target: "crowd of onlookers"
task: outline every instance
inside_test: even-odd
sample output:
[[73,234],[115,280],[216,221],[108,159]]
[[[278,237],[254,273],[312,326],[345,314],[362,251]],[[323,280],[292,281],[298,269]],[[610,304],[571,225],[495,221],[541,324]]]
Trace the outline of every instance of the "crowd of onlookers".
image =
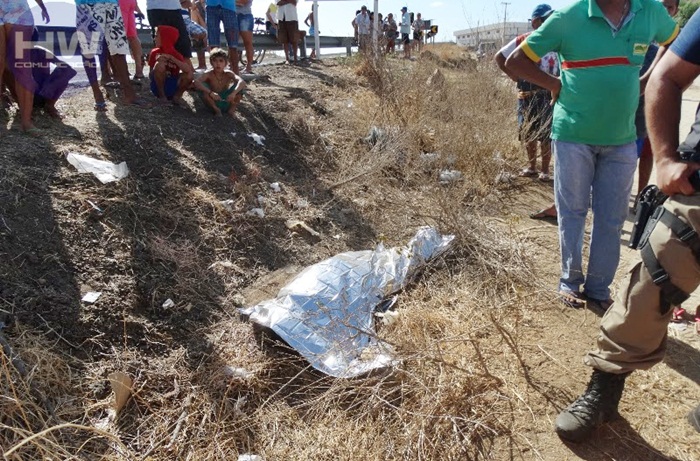
[[[253,73],[253,34],[257,22],[261,27],[264,21],[255,19],[252,13],[252,0],[147,0],[145,15],[140,9],[136,0],[74,0],[76,5],[76,31],[84,68],[94,97],[94,109],[100,113],[108,110],[102,87],[120,87],[123,102],[130,105],[146,106],[169,102],[183,106],[182,96],[185,91],[197,90],[202,100],[217,116],[225,112],[231,114],[247,88],[241,74]],[[19,106],[22,130],[29,133],[39,133],[32,123],[31,114],[33,107],[41,107],[52,117],[62,117],[55,104],[77,72],[39,42],[28,0],[2,0],[0,9],[0,89],[6,89]],[[385,17],[377,12],[377,18],[363,6],[352,20],[356,45],[364,52],[375,46],[386,53],[394,53],[397,47],[403,48],[404,57],[410,58],[413,50],[420,52],[425,39],[425,24],[420,13],[414,16],[405,6],[395,20],[392,12]],[[270,3],[266,12],[265,31],[277,38],[289,64],[297,64],[299,40],[305,33],[299,29],[296,0],[277,0]],[[137,20],[148,18],[155,46],[146,54],[138,37]],[[133,87],[148,84],[156,100],[147,101],[138,95]],[[304,20],[310,38],[318,34],[313,11]],[[42,0],[34,0],[40,7],[44,21],[49,24],[50,16]],[[134,60],[134,70],[131,76],[127,62],[129,54]],[[192,63],[192,54],[196,54],[197,68]],[[222,47],[222,34],[227,44]],[[239,51],[239,38],[244,52]],[[309,58],[317,58],[313,50]],[[209,64],[205,58],[208,50]],[[148,73],[143,73],[147,63]]]
[[409,12],[407,7],[402,7],[398,22],[391,12],[385,18],[381,13],[377,13],[376,26],[374,12],[369,12],[366,6],[362,6],[360,10],[356,11],[356,15],[352,22],[355,40],[361,51],[366,51],[373,43],[377,43],[379,48],[386,54],[395,53],[397,44],[403,48],[404,58],[410,58],[412,50],[420,53],[426,38],[426,23],[422,18],[421,12],[415,15]]

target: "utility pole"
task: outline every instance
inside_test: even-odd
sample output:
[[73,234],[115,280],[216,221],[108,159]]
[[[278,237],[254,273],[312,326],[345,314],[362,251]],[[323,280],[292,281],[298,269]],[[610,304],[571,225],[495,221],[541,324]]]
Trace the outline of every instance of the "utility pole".
[[508,6],[512,3],[508,2],[501,2],[501,3],[504,7],[503,31],[502,36],[502,46],[506,44],[506,28],[507,14],[507,10]]

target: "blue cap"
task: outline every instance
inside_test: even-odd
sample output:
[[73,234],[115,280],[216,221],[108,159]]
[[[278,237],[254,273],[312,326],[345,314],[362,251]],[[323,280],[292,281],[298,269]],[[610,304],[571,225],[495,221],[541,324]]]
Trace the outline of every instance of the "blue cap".
[[549,4],[539,4],[534,10],[531,16],[532,19],[539,19],[537,18],[543,19],[549,16],[554,11]]
[[403,7],[402,7],[401,11],[406,11],[409,9],[405,6]]

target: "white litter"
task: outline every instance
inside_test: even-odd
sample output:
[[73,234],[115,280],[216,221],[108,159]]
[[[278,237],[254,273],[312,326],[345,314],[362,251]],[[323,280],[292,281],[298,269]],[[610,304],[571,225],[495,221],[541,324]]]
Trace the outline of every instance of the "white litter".
[[162,307],[167,309],[170,308],[174,307],[175,305],[174,301],[172,299],[168,298],[162,305]]
[[232,367],[227,365],[223,367],[223,373],[227,376],[233,378],[248,379],[254,376],[254,373],[243,368],[236,367]]
[[234,200],[230,199],[226,200],[220,201],[220,204],[228,211],[233,211]]
[[246,213],[246,214],[250,216],[256,216],[260,218],[263,218],[265,215],[264,210],[261,208],[254,208],[250,210]]
[[92,304],[93,303],[100,297],[102,293],[100,292],[88,292],[83,296],[82,301],[88,303]]
[[263,458],[258,455],[250,454],[243,454],[239,456],[237,461],[263,461]]
[[270,184],[270,188],[275,192],[277,193],[281,192],[281,188],[279,183],[277,182],[275,182]]
[[77,169],[80,173],[92,173],[101,183],[106,184],[111,182],[118,181],[128,176],[129,172],[126,162],[121,162],[120,164],[116,164],[106,161],[96,159],[76,153],[69,153],[66,160]]
[[460,171],[456,170],[442,170],[439,176],[439,180],[441,184],[446,184],[458,181],[462,179],[463,175]]
[[265,137],[266,136],[259,135],[255,133],[251,133],[247,135],[252,138],[257,144],[262,146],[264,145]]
[[257,197],[257,201],[260,205],[264,205],[266,201],[266,197],[265,197],[262,195],[258,195]]

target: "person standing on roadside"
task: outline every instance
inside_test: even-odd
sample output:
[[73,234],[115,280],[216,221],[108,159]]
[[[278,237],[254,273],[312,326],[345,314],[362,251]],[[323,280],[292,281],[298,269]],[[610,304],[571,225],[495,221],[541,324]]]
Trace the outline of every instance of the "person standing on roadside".
[[[21,64],[31,62],[30,51],[34,25],[33,16],[26,0],[3,0],[0,4],[0,90],[2,89],[3,75],[6,66],[13,74],[17,84],[15,85],[20,113],[21,130],[30,134],[38,134],[38,130],[33,124],[31,117],[33,105],[35,86],[31,68]],[[50,17],[42,0],[35,0],[41,10],[42,18],[46,23],[50,23]],[[23,42],[26,46],[18,46],[19,42]],[[17,50],[22,50],[22,55],[18,55]]]
[[363,5],[361,9],[352,22],[352,25],[357,29],[358,43],[359,49],[364,52],[368,48],[370,43],[371,21],[370,16],[368,12],[367,7]]
[[252,6],[253,0],[237,0],[236,5],[239,30],[240,36],[242,40],[246,54],[246,65],[244,73],[249,74],[253,74],[252,67],[254,56],[253,40],[254,18],[252,11]]
[[[553,13],[542,26],[531,34],[507,60],[506,65],[511,73],[550,91],[554,102],[552,137],[553,152],[556,158],[554,185],[560,237],[561,273],[558,289],[560,300],[569,307],[580,308],[586,305],[594,310],[606,310],[611,304],[610,287],[619,263],[621,230],[628,215],[628,203],[637,162],[634,119],[640,92],[639,68],[650,43],[656,41],[663,47],[674,40],[679,28],[660,3],[655,0],[581,0]],[[561,80],[544,72],[537,64],[550,50],[557,52],[561,60]],[[588,210],[592,203],[593,221],[587,272],[583,272],[583,242]],[[644,76],[641,80],[642,86],[648,77]]]
[[[602,319],[596,349],[585,356],[584,363],[593,368],[592,376],[584,393],[557,416],[554,429],[561,438],[576,442],[587,440],[598,426],[617,417],[619,405],[627,377],[636,370],[646,370],[663,360],[667,345],[668,325],[673,316],[673,306],[681,304],[700,284],[700,243],[697,231],[700,227],[700,195],[688,179],[700,171],[700,112],[696,113],[695,122],[684,143],[679,146],[679,128],[683,93],[700,75],[700,10],[691,18],[669,50],[658,61],[646,88],[646,118],[654,159],[658,187],[668,198],[657,212],[661,211],[659,219],[648,222],[645,232],[649,237],[640,244],[642,260],[634,266],[627,277],[624,289]],[[699,404],[686,417],[696,431],[700,432],[700,405]]]
[[157,27],[163,25],[168,25],[178,29],[178,39],[175,45],[175,49],[185,58],[185,62],[194,69],[191,61],[192,53],[191,41],[183,18],[181,12],[180,0],[147,0],[147,18],[151,29],[152,37],[155,43],[155,33]]
[[[520,172],[520,176],[537,176],[542,181],[551,181],[549,172],[551,157],[552,100],[549,91],[525,80],[518,78],[506,68],[506,60],[515,50],[532,32],[528,32],[515,38],[496,53],[494,60],[502,71],[512,80],[516,82],[518,93],[518,103],[517,116],[519,128],[519,140],[525,144],[529,166]],[[542,70],[556,78],[561,73],[557,53],[549,52],[540,60],[539,65]],[[541,4],[536,6],[531,16],[531,24],[534,30],[538,29],[554,11],[549,4]],[[552,205],[529,215],[531,219],[557,220],[556,206]],[[537,163],[538,143],[541,157],[541,171],[537,173]]]
[[136,0],[119,0],[119,4],[126,31],[127,38],[135,65],[135,73],[133,78],[136,82],[145,78],[143,71],[143,54],[140,40],[139,40],[136,28],[136,19],[135,14],[143,15],[138,5]]
[[425,23],[422,19],[421,13],[417,13],[416,18],[412,24],[414,45],[417,53],[420,54],[422,50],[423,39],[424,31],[423,33]]
[[410,36],[411,29],[411,25],[410,12],[409,14],[408,9],[405,5],[401,10],[402,15],[400,24],[401,40],[404,50],[404,59],[410,59],[411,55]]
[[266,14],[266,31],[271,35],[276,38],[277,34],[278,27],[277,18],[278,7],[277,7],[276,3],[272,2],[268,7]]
[[392,13],[389,13],[385,22],[384,27],[386,39],[387,41],[385,54],[394,53],[395,51],[395,42],[398,31],[398,27]]
[[[515,81],[518,92],[518,107],[517,114],[519,129],[519,140],[525,144],[529,165],[519,175],[528,177],[538,176],[537,165],[538,143],[541,157],[541,170],[538,178],[543,181],[550,181],[549,171],[551,156],[551,134],[552,116],[551,95],[549,91],[530,82],[518,78],[506,68],[506,60],[516,49],[533,32],[528,32],[517,37],[507,44],[495,55],[494,60],[500,69],[510,78]],[[537,30],[554,11],[549,4],[541,4],[536,6],[531,16],[531,23],[533,30]],[[540,69],[554,77],[559,77],[560,71],[557,53],[549,52],[539,62]]]
[[221,24],[223,23],[224,34],[227,43],[229,58],[229,65],[234,73],[239,74],[239,56],[238,51],[239,31],[235,0],[207,0],[206,12],[207,30],[210,51],[220,47],[221,37]]
[[[309,29],[308,36],[313,38],[318,33],[315,29],[314,14],[312,10],[307,16],[304,22]],[[311,60],[316,59],[316,51],[315,46],[312,45],[312,49],[311,53],[309,57]]]
[[277,3],[278,10],[277,14],[278,26],[278,40],[282,45],[285,55],[287,63],[296,65],[298,61],[297,55],[298,51],[298,40],[299,30],[297,10],[297,0],[279,0]]

